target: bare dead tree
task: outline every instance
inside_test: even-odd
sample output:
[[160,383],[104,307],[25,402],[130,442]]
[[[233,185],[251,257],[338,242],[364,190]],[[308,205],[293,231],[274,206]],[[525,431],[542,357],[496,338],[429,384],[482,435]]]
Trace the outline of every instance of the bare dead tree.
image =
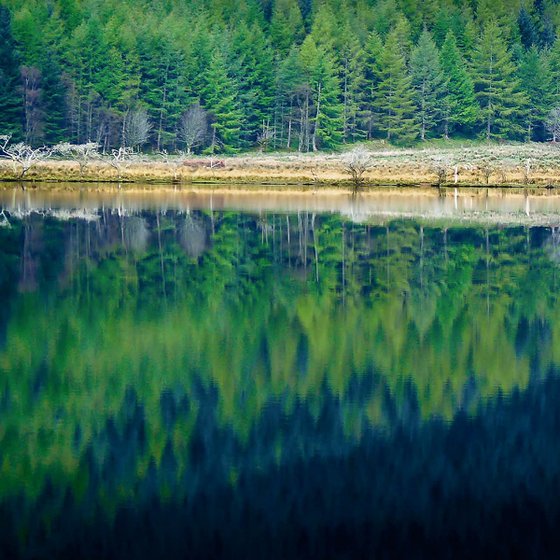
[[83,176],[85,170],[91,161],[100,157],[98,150],[100,146],[95,142],[89,142],[84,144],[79,144],[63,143],[57,144],[54,148],[54,152],[79,164],[80,176]]
[[123,124],[123,137],[122,139],[123,147],[133,149],[138,148],[147,142],[152,128],[146,109],[141,108],[139,109],[131,110],[126,113]]
[[167,150],[163,149],[158,152],[158,155],[161,157],[165,164],[173,170],[173,181],[176,182],[178,181],[179,169],[184,165],[187,158],[187,153],[180,151],[175,155],[169,154]]
[[123,175],[123,171],[129,167],[133,161],[134,150],[130,147],[122,147],[112,150],[111,156],[108,161],[111,166],[116,170],[118,177],[119,181],[121,180]]
[[223,168],[225,167],[225,163],[223,159],[216,159],[213,154],[210,154],[206,159],[205,167],[211,170],[213,170],[217,168]]
[[270,143],[274,140],[275,134],[274,128],[270,126],[270,121],[263,121],[261,130],[257,137],[257,143],[259,147],[260,152],[263,152],[267,150]]
[[546,120],[545,125],[548,131],[552,136],[552,142],[556,143],[560,137],[560,107],[554,107],[549,113]]
[[180,119],[177,132],[179,140],[184,144],[186,153],[190,155],[193,149],[203,145],[208,136],[208,116],[206,111],[198,102],[189,107]]
[[343,155],[344,172],[350,174],[354,187],[354,191],[364,184],[364,175],[366,171],[374,166],[374,162],[369,151],[362,147],[357,147]]
[[53,152],[53,148],[49,148],[44,146],[37,148],[33,148],[26,144],[21,142],[13,144],[10,143],[11,135],[2,135],[0,138],[0,157],[11,160],[14,168],[14,173],[19,173],[18,179],[23,179],[26,173],[35,165],[49,158]]

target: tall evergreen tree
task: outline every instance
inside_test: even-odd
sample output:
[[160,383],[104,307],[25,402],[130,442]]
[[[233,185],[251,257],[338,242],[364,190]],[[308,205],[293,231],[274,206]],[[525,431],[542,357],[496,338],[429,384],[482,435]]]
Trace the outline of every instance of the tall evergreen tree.
[[340,101],[340,89],[335,67],[331,53],[317,46],[310,34],[301,46],[299,57],[299,66],[301,73],[301,80],[298,85],[299,97],[298,102],[300,115],[299,136],[299,151],[316,150],[320,147],[332,147],[342,140],[342,105]]
[[392,32],[396,38],[396,42],[399,51],[406,63],[409,63],[409,58],[413,45],[412,37],[413,37],[412,29],[410,23],[403,15],[399,15],[398,19]]
[[[335,147],[343,141],[344,107],[340,100],[341,95],[340,84],[337,74],[333,55],[324,50],[320,55],[320,62],[318,66],[315,87],[315,107],[314,128],[312,140],[312,147],[315,152],[320,148],[327,149]],[[347,124],[352,123],[348,119]]]
[[275,87],[274,131],[276,132],[274,140],[275,147],[291,149],[295,140],[296,125],[298,121],[298,103],[301,91],[302,71],[300,68],[300,63],[299,52],[297,48],[293,47],[285,59],[277,61],[277,67]]
[[418,109],[418,117],[420,124],[420,136],[422,140],[426,140],[426,134],[439,124],[442,114],[442,98],[444,94],[444,81],[439,57],[439,53],[430,33],[425,29],[420,36],[417,46],[412,50],[410,66],[415,99]]
[[343,138],[345,142],[354,142],[365,136],[360,126],[360,113],[361,97],[363,89],[364,75],[365,68],[364,64],[364,52],[358,40],[351,34],[348,28],[346,34],[349,37],[340,48],[339,61],[340,59],[340,85],[342,93],[343,112],[342,116],[343,120]]
[[547,51],[547,55],[550,74],[552,78],[551,90],[552,98],[551,102],[556,106],[560,105],[560,79],[557,78],[560,76],[560,40],[557,40],[554,44],[552,48]]
[[274,54],[263,31],[259,25],[255,24],[250,27],[244,24],[240,24],[233,40],[233,47],[237,61],[237,78],[239,85],[239,97],[244,115],[245,126],[243,131],[242,138],[246,147],[253,146],[262,128],[272,126],[274,94]]
[[369,36],[364,49],[364,77],[361,83],[360,102],[360,118],[363,124],[364,129],[368,138],[372,138],[376,133],[380,132],[380,121],[379,112],[377,104],[377,91],[381,77],[381,59],[383,51],[383,43],[380,37],[376,32],[372,32]]
[[0,27],[3,31],[0,35],[0,134],[11,134],[15,140],[21,139],[23,134],[22,124],[23,116],[22,96],[20,90],[20,78],[19,61],[17,57],[17,46],[11,32],[11,19],[9,11],[4,7],[0,5]]
[[380,130],[386,134],[388,140],[403,143],[410,143],[418,137],[419,128],[416,116],[416,109],[413,96],[414,95],[411,80],[407,70],[406,63],[399,44],[397,33],[391,32],[387,38],[379,63],[379,81],[377,90],[375,94],[375,103],[379,112],[379,118]]
[[154,127],[155,149],[169,148],[173,144],[175,137],[173,133],[177,126],[178,120],[186,105],[183,78],[185,72],[183,53],[175,46],[168,30],[172,23],[168,21],[160,28],[156,27],[155,22],[150,21],[138,47],[140,60],[140,69],[141,75],[139,95],[146,104]]
[[283,53],[287,53],[292,45],[303,40],[305,31],[301,12],[297,0],[276,0],[275,3],[270,25],[270,29],[271,41],[276,48]]
[[526,140],[542,140],[546,139],[545,121],[553,105],[554,92],[548,57],[544,53],[540,53],[534,45],[525,53],[520,63],[519,74],[523,90],[526,94],[529,101],[526,113]]
[[211,128],[212,132],[211,145],[211,150],[230,152],[236,152],[239,148],[242,125],[242,114],[239,104],[237,84],[228,71],[225,57],[220,48],[216,47],[213,53],[206,75],[206,83],[201,93],[204,106],[211,116]]
[[42,65],[42,109],[44,113],[44,124],[42,140],[46,143],[52,145],[62,141],[66,136],[67,111],[66,108],[66,96],[60,64],[52,50],[49,49],[45,51],[45,56]]
[[521,41],[524,47],[528,49],[532,46],[537,45],[538,41],[538,33],[533,19],[525,6],[521,6],[518,17],[518,24]]
[[441,48],[441,66],[445,77],[444,86],[445,90],[442,102],[442,108],[444,128],[444,134],[446,138],[457,128],[465,130],[473,126],[476,122],[478,114],[478,107],[474,91],[474,86],[464,61],[458,48],[454,33],[450,29]]
[[484,128],[484,135],[488,141],[493,138],[518,137],[523,134],[523,118],[526,110],[527,100],[520,88],[519,80],[516,75],[516,69],[509,52],[501,28],[492,20],[485,25],[479,43],[474,52],[473,60],[475,91],[480,107],[481,124]]

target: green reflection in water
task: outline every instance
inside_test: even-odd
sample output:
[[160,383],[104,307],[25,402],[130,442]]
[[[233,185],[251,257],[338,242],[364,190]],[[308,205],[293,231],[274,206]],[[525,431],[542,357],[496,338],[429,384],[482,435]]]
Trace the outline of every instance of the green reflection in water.
[[[314,442],[304,429],[289,437],[279,421],[254,445],[268,409],[275,405],[288,420],[303,405],[319,426],[326,404],[335,402],[346,445],[358,444],[365,430],[391,431],[395,426],[441,418],[449,422],[460,409],[472,414],[492,396],[526,388],[531,378],[542,378],[560,359],[557,337],[560,323],[555,237],[549,230],[462,228],[444,230],[409,221],[396,221],[382,226],[356,224],[332,215],[250,215],[234,213],[140,214],[124,217],[101,211],[98,222],[62,221],[32,216],[0,231],[0,287],[5,304],[0,326],[0,447],[0,499],[24,494],[31,506],[50,483],[56,488],[70,488],[76,500],[94,498],[110,514],[122,503],[137,499],[136,486],[154,466],[161,474],[157,493],[164,498],[191,491],[185,479],[195,484],[200,467],[196,443],[204,439],[223,477],[234,485],[240,469],[258,469],[315,453]],[[165,461],[173,462],[173,479],[163,477]],[[207,441],[220,432],[222,440],[214,447]],[[92,463],[104,474],[92,481]],[[43,513],[46,519],[54,515],[64,492],[59,503]],[[117,441],[124,458],[112,457]]]

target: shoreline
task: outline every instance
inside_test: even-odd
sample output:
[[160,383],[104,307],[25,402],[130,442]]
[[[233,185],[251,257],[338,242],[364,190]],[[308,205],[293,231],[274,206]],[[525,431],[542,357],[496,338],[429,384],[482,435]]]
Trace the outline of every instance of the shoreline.
[[[274,153],[261,154],[255,153],[230,156],[195,156],[187,157],[171,156],[164,160],[156,155],[137,154],[130,160],[115,166],[109,155],[90,160],[84,166],[73,160],[55,158],[38,162],[20,179],[21,168],[6,160],[0,160],[0,188],[8,188],[13,183],[26,185],[38,182],[51,185],[56,183],[91,185],[118,183],[124,188],[135,184],[160,186],[211,188],[231,184],[281,189],[288,187],[299,189],[335,189],[352,190],[355,185],[346,167],[345,153],[317,153],[312,154]],[[560,147],[548,144],[515,144],[472,146],[453,145],[446,148],[423,148],[370,150],[370,162],[363,174],[363,183],[358,189],[365,190],[379,188],[415,188],[524,189],[560,189]]]

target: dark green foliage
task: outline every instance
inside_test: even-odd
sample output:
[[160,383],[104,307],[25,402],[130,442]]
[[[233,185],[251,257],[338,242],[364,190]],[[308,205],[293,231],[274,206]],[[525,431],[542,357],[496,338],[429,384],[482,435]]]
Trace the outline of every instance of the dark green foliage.
[[364,65],[363,72],[364,78],[362,82],[361,101],[361,119],[364,129],[367,133],[367,137],[371,138],[380,131],[380,123],[379,112],[376,101],[376,94],[379,83],[381,70],[381,56],[383,52],[383,44],[381,38],[376,32],[372,32],[368,38],[364,50]]
[[243,110],[245,126],[242,131],[243,147],[249,147],[255,144],[259,133],[264,123],[270,123],[273,111],[274,89],[274,54],[262,29],[257,25],[249,26],[241,24],[234,37],[234,50],[237,63],[236,73],[239,86],[239,96]]
[[538,37],[536,28],[532,18],[525,7],[526,6],[522,6],[518,16],[519,34],[520,32],[521,41],[524,47],[529,48],[534,45],[538,44]]
[[527,140],[543,140],[546,138],[545,121],[553,104],[553,77],[550,70],[549,58],[544,54],[540,53],[534,45],[524,55],[521,61],[519,71],[522,86],[529,100],[528,109],[526,115],[526,136]]
[[462,58],[453,32],[449,30],[441,50],[441,67],[445,78],[444,85],[445,91],[443,97],[442,107],[445,137],[448,137],[450,133],[456,129],[464,130],[473,126],[477,120],[478,108],[475,96],[473,83]]
[[21,139],[23,132],[22,126],[23,114],[22,97],[20,85],[20,70],[16,44],[11,33],[10,12],[5,8],[0,6],[0,40],[0,133],[11,134],[15,140]]
[[522,136],[523,131],[522,121],[526,113],[527,100],[524,94],[520,89],[520,85],[516,75],[516,69],[511,56],[507,49],[506,42],[501,28],[492,21],[485,26],[479,43],[474,53],[473,62],[475,74],[475,92],[481,108],[481,123],[484,127],[483,132],[486,139]]
[[406,62],[399,49],[398,35],[393,31],[388,37],[381,54],[379,67],[380,67],[378,87],[375,92],[375,104],[379,111],[379,120],[380,130],[384,132],[388,140],[406,144],[410,143],[416,139],[419,133],[419,128],[416,113],[411,79],[406,70]]
[[228,70],[225,57],[220,48],[216,48],[211,58],[209,67],[206,76],[206,83],[201,93],[203,104],[210,114],[212,135],[210,151],[222,151],[231,152],[236,150],[239,144],[242,120],[242,114],[239,103],[237,85],[232,76],[228,74]]
[[213,149],[232,151],[256,149],[329,149],[366,139],[384,138],[406,144],[418,138],[465,136],[495,138],[545,140],[542,117],[560,102],[560,86],[551,78],[560,72],[560,48],[555,31],[560,15],[560,4],[552,0],[529,0],[513,6],[506,0],[257,0],[153,0],[109,0],[102,2],[71,0],[3,0],[0,17],[0,131],[35,144],[96,141],[106,150],[121,144],[124,115],[136,106],[146,107],[152,129],[148,150],[175,150],[179,120],[191,105],[199,103],[208,113],[214,137]]
[[437,48],[429,32],[424,30],[419,39],[417,47],[413,50],[411,58],[411,65],[412,85],[414,89],[418,117],[421,128],[421,139],[425,141],[427,132],[432,130],[440,123],[442,116],[442,100],[445,92],[444,87],[444,79]]
[[43,141],[49,144],[54,144],[63,140],[66,136],[65,91],[60,64],[58,62],[55,57],[50,51],[46,51],[44,61],[42,65],[42,102],[44,117]]

